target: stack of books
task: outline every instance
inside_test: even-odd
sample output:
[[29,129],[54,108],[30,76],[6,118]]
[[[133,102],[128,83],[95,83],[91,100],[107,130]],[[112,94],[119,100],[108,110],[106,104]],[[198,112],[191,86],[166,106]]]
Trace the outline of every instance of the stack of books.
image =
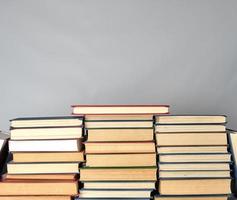
[[159,113],[168,113],[168,106],[74,106],[73,114],[85,115],[85,124],[87,140],[85,144],[86,162],[85,167],[80,169],[80,179],[83,183],[83,187],[80,191],[79,199],[90,198],[117,198],[150,199],[152,190],[155,190],[155,185],[157,178],[157,171],[153,124],[153,116],[154,112]]
[[156,135],[157,150],[159,157],[159,161],[158,166],[159,170],[158,174],[159,176],[158,191],[160,195],[155,198],[158,199],[171,199],[175,200],[184,199],[200,199],[204,200],[208,199],[217,200],[227,199],[227,195],[231,193],[231,177],[230,168],[231,156],[228,150],[227,134],[225,125],[226,121],[226,116],[177,116],[156,116],[156,125],[155,129]]
[[48,117],[44,118],[18,118],[11,121],[11,138],[9,142],[9,151],[11,152],[12,160],[7,163],[7,173],[4,177],[4,179],[0,184],[0,196],[8,196],[8,199],[21,199],[17,196],[22,196],[22,199],[47,199],[54,200],[58,199],[63,200],[67,200],[71,199],[71,196],[78,194],[78,182],[79,164],[84,161],[84,154],[82,150],[83,123],[83,119],[79,117]]

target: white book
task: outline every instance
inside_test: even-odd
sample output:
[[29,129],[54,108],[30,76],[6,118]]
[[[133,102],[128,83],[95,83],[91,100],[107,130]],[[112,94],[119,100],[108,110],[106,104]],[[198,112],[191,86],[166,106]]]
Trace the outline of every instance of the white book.
[[9,151],[14,152],[45,152],[52,151],[56,152],[75,151],[80,151],[82,146],[81,144],[81,140],[79,139],[69,139],[67,140],[28,140],[24,141],[20,140],[10,140],[9,143]]

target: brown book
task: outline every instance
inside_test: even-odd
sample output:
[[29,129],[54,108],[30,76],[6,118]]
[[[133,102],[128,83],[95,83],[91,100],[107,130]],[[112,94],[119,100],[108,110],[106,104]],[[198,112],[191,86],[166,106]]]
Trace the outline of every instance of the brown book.
[[225,125],[221,125],[217,124],[218,125],[212,124],[208,125],[156,125],[155,130],[158,133],[176,133],[193,132],[225,132],[226,130],[226,129]]
[[228,195],[213,195],[209,196],[156,196],[155,195],[154,200],[228,200]]
[[89,122],[85,122],[85,128],[118,128],[152,128],[153,126],[153,121],[87,121]]
[[99,142],[101,143],[95,142],[86,142],[85,145],[85,150],[86,154],[90,154],[107,153],[155,153],[155,143],[153,142]]
[[86,167],[80,169],[80,181],[156,181],[157,179],[157,169],[156,167],[138,168],[91,168]]
[[215,124],[226,123],[226,116],[222,115],[169,115],[165,116],[156,116],[156,123],[161,124]]
[[5,174],[3,176],[5,180],[71,180],[71,181],[79,179],[78,178],[78,174]]
[[226,194],[230,194],[231,192],[231,179],[229,178],[217,178],[215,179],[160,179],[159,184],[159,193],[162,195],[201,195]]
[[162,114],[167,114],[169,111],[169,106],[167,105],[74,105],[72,106],[73,110],[72,114],[77,115],[84,115],[93,114],[91,115],[100,114],[98,115],[105,114],[113,115],[116,114]]
[[229,154],[190,154],[182,154],[178,155],[159,155],[159,162],[163,163],[167,162],[168,163],[194,163],[203,162],[207,163],[220,162],[231,162],[231,155]]
[[25,195],[66,195],[76,195],[78,192],[78,182],[76,181],[61,181],[63,180],[57,181],[29,181],[23,180],[25,181],[8,181],[0,182],[0,195],[3,196],[10,195],[8,196],[20,195],[18,196]]
[[33,196],[29,195],[31,196],[1,196],[0,199],[3,200],[70,200],[72,199],[71,196]]
[[227,134],[225,133],[214,134],[210,133],[211,134],[195,133],[188,133],[180,134],[182,133],[177,134],[173,133],[173,134],[168,133],[170,134],[156,134],[157,147],[158,146],[192,146],[209,145],[213,146],[218,145],[227,145]]
[[147,129],[89,129],[87,130],[88,136],[88,142],[104,142],[129,141],[152,141],[154,138],[153,133],[153,129],[151,128]]
[[154,153],[149,153],[145,154],[87,154],[86,157],[87,163],[86,161],[86,166],[93,167],[129,167],[136,166],[134,167],[143,166],[156,166],[156,154]]
[[36,163],[41,162],[84,162],[84,153],[83,151],[81,152],[14,152],[12,153],[13,157],[13,162],[32,162]]

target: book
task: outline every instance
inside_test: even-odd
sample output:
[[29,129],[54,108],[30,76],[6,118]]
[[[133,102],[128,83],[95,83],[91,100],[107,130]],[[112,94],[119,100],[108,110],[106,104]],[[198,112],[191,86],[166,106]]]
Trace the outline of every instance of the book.
[[13,159],[12,159],[14,163],[21,162],[25,162],[23,163],[32,162],[36,163],[43,162],[84,162],[84,151],[80,151],[82,152],[13,152],[12,155]]
[[0,131],[0,174],[2,174],[3,173],[5,164],[7,160],[8,154],[8,145],[9,135],[4,133]]
[[154,153],[148,153],[144,154],[87,154],[86,157],[86,166],[93,167],[124,167],[137,166],[135,167],[142,166],[156,166],[156,154]]
[[68,139],[81,138],[82,136],[82,127],[60,127],[54,128],[56,127],[51,127],[49,128],[24,128],[12,129],[10,132],[11,136],[11,140],[30,140],[51,139]]
[[158,133],[174,133],[172,132],[180,133],[189,132],[187,133],[194,132],[225,132],[226,130],[226,129],[225,125],[217,124],[213,124],[205,125],[207,124],[191,125],[189,124],[185,125],[172,125],[168,124],[170,125],[156,125],[155,127],[155,131]]
[[79,179],[78,178],[78,174],[7,174],[9,173],[3,175],[3,176],[5,180],[71,180],[71,181]]
[[220,133],[216,134],[210,133],[183,133],[177,133],[179,134],[173,133],[174,134],[167,133],[169,134],[157,134],[155,135],[157,143],[157,146],[193,146],[208,145],[212,146],[222,145],[227,146],[228,142],[227,141],[227,134],[225,133]]
[[7,165],[7,170],[9,174],[45,174],[50,173],[54,174],[61,173],[79,173],[79,163],[19,163],[9,162]]
[[194,154],[190,155],[188,154],[172,155],[168,155],[162,154],[164,155],[159,155],[159,162],[162,163],[166,163],[164,162],[171,163],[195,163],[204,162],[208,163],[226,162],[231,162],[231,154],[227,154],[229,153],[225,154]]
[[3,200],[72,200],[71,196],[36,196],[28,195],[26,196],[1,196],[0,199]]
[[144,189],[144,188],[152,190],[155,189],[155,181],[151,182],[152,181],[145,181],[147,182],[142,181],[138,182],[127,182],[122,181],[118,182],[83,182],[83,188],[86,189]]
[[229,178],[230,176],[231,175],[229,170],[225,170],[219,171],[215,170],[211,171],[204,171],[196,170],[194,171],[159,171],[159,178],[221,178]]
[[122,141],[120,142],[127,141],[151,141],[154,139],[153,132],[153,128],[149,128],[145,129],[144,128],[138,129],[135,128],[131,129],[122,128],[120,129],[88,129],[87,132],[88,137],[87,141],[90,142],[111,142]]
[[86,142],[85,145],[85,150],[86,154],[98,154],[105,153],[103,154],[112,153],[155,153],[155,143],[153,142],[99,142],[101,143],[95,142]]
[[231,179],[229,178],[214,178],[210,179],[160,179],[159,184],[159,188],[158,190],[161,195],[199,195],[226,194],[230,194],[231,192]]
[[157,179],[157,168],[155,167],[139,167],[115,168],[117,167],[111,168],[102,168],[86,167],[82,167],[84,168],[80,168],[80,181],[156,181]]
[[229,199],[228,195],[207,195],[209,196],[202,195],[192,196],[194,195],[190,196],[182,196],[178,195],[180,196],[156,196],[155,195],[154,200],[227,200]]
[[219,124],[226,123],[227,121],[226,116],[222,115],[169,115],[165,116],[156,116],[155,119],[155,123],[158,124]]
[[61,181],[63,180],[57,181],[41,181],[43,180],[37,181],[32,180],[28,181],[24,180],[25,181],[6,181],[0,182],[0,196],[16,196],[27,195],[25,196],[32,195],[62,195],[66,196],[69,195],[76,195],[78,192],[78,182],[76,181]]
[[144,190],[146,189],[140,190],[104,190],[82,189],[80,191],[80,198],[150,198],[151,194],[151,190]]
[[108,128],[152,128],[153,126],[153,121],[87,121],[89,122],[85,122],[85,128],[103,128],[101,129]]
[[230,164],[228,163],[159,163],[158,165],[160,170],[182,171],[191,170],[189,171],[200,170],[230,170]]
[[175,146],[167,147],[163,146],[165,147],[157,147],[157,153],[160,154],[193,154],[210,153],[228,153],[227,146]]
[[108,114],[112,115],[117,114],[167,114],[169,111],[169,106],[167,105],[74,105],[72,106],[73,110],[72,114],[76,115],[101,114]]
[[118,120],[127,121],[134,121],[132,120],[139,121],[153,121],[153,115],[140,115],[142,114],[137,115],[135,114],[131,115],[125,114],[107,115],[102,115],[96,114],[98,115],[85,115],[85,122],[92,121],[120,121]]
[[66,139],[62,140],[63,139],[59,140],[10,140],[9,143],[9,150],[12,152],[47,152],[51,151],[58,152],[77,151],[81,151],[82,149],[81,139]]
[[64,127],[77,126],[75,127],[82,126],[83,124],[83,118],[79,117],[71,116],[61,116],[59,117],[34,117],[22,118],[18,118],[10,120],[12,129],[13,128],[24,128],[35,127],[33,128],[40,127]]

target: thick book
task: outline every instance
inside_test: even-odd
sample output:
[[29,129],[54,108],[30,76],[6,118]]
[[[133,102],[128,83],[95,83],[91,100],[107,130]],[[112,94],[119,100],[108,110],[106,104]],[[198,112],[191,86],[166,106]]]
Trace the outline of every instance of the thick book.
[[227,145],[225,146],[177,146],[165,147],[167,146],[161,147],[157,147],[157,153],[160,154],[193,154],[210,153],[228,153]]
[[53,139],[68,139],[81,138],[82,136],[82,127],[56,127],[58,128],[52,127],[48,128],[24,128],[12,129],[10,132],[12,141],[13,140],[26,140]]
[[82,152],[14,152],[12,153],[13,161],[13,162],[17,163],[18,162],[30,163],[32,162],[36,163],[45,162],[84,162],[84,151],[80,151]]
[[109,115],[118,114],[165,114],[169,113],[169,106],[167,105],[74,105],[72,106],[73,110],[72,114],[77,115],[101,114],[111,114]]
[[156,116],[155,119],[155,123],[158,124],[219,124],[226,123],[227,121],[226,116],[222,115],[169,115],[165,116]]
[[9,150],[12,152],[50,152],[48,151],[59,152],[77,151],[81,151],[83,146],[82,143],[81,139],[62,139],[60,140],[10,140],[9,143]]
[[224,194],[230,194],[231,192],[231,178],[211,178],[209,179],[160,179],[159,183],[159,187],[158,190],[161,195],[203,195]]
[[87,132],[88,137],[87,141],[90,142],[102,142],[102,141],[106,142],[133,141],[152,141],[154,138],[153,132],[153,128],[139,128],[141,129],[135,128],[122,128],[120,129],[88,129]]
[[17,163],[11,162],[7,164],[7,170],[9,174],[45,174],[50,173],[54,174],[61,173],[79,173],[79,163]]
[[157,168],[155,167],[133,167],[115,168],[117,167],[111,168],[106,168],[84,167],[85,168],[80,168],[80,181],[156,181],[157,179]]
[[87,154],[86,157],[86,166],[91,167],[131,167],[136,166],[134,167],[145,166],[156,166],[156,154],[154,153],[146,153],[142,154]]
[[207,171],[209,170],[203,171],[205,170],[196,170],[192,171],[159,171],[159,178],[221,178],[229,178],[231,174],[230,170],[224,170],[220,171],[214,170],[210,171],[212,170]]
[[151,196],[151,190],[144,190],[146,189],[140,190],[107,190],[101,190],[85,189],[81,189],[80,192],[80,197],[83,198],[150,198]]
[[175,134],[177,133],[170,134],[172,133],[169,133],[165,134],[157,134],[155,135],[157,143],[157,146],[200,146],[204,145],[205,146],[209,145],[212,146],[223,145],[227,146],[228,145],[227,138],[227,134],[225,133],[219,133],[215,134],[211,133],[181,133]]
[[36,117],[22,118],[18,118],[10,120],[12,129],[13,128],[26,128],[33,127],[31,128],[42,127],[63,127],[78,126],[82,126],[83,124],[83,118],[79,117],[71,116],[62,116],[60,117]]
[[167,155],[163,154],[159,155],[159,162],[162,163],[198,163],[202,162],[209,163],[227,162],[231,162],[231,154],[227,154],[229,153],[225,154],[190,154],[171,155]]
[[154,200],[228,200],[229,198],[229,196],[227,195],[199,195],[193,196],[195,195],[191,196],[190,195],[182,196],[177,196],[171,195],[173,196],[156,196],[155,195]]
[[57,181],[48,181],[50,180],[44,181],[40,180],[42,181],[37,180],[37,181],[33,180],[29,181],[24,180],[22,181],[6,181],[0,182],[0,196],[9,196],[36,195],[65,195],[77,195],[78,191],[78,181],[61,181],[63,180]]
[[85,153],[88,154],[96,154],[119,153],[155,153],[155,143],[153,142],[99,142],[101,143],[95,142],[86,142],[85,145]]
[[169,125],[171,124],[163,125],[159,125],[159,124],[155,126],[155,131],[158,133],[180,133],[189,132],[187,133],[196,132],[205,132],[203,133],[210,132],[225,132],[226,130],[226,129],[225,125],[217,124],[209,124],[201,125],[203,124],[193,125],[188,124],[184,125]]
[[155,185],[155,181],[151,182],[152,181],[144,181],[128,182],[122,181],[110,182],[106,181],[108,182],[83,182],[83,188],[86,189],[148,189],[152,190],[156,188]]
[[153,126],[153,121],[88,121],[86,122],[85,123],[85,128],[103,128],[101,129],[108,128],[152,128]]

